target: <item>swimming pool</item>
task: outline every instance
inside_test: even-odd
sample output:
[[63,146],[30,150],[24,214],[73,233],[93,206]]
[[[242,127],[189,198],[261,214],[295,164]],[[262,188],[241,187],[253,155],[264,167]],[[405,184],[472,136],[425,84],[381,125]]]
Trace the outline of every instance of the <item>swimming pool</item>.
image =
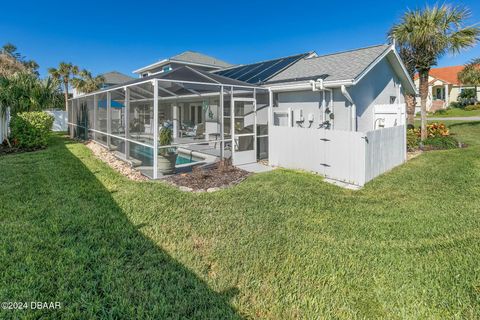
[[[141,161],[143,166],[153,166],[153,148],[131,143],[130,146],[130,157],[134,158]],[[178,151],[177,154],[176,165],[183,165],[198,162],[202,160],[195,157],[185,153]]]

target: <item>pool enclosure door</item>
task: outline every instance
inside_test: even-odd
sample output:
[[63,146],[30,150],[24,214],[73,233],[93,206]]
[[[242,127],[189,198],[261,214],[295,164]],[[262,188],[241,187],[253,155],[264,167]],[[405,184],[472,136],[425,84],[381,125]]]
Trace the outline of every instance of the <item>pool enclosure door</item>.
[[239,165],[256,162],[256,100],[249,98],[236,98],[232,100],[233,106],[232,111],[231,123],[233,136],[232,159],[233,165]]

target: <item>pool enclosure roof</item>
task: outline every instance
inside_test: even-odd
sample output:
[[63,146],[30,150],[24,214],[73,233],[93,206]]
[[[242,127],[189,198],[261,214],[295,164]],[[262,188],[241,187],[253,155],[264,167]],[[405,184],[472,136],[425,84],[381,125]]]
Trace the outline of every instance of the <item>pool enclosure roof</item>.
[[[257,89],[266,90],[264,88],[244,82],[192,68],[188,66],[183,66],[165,73],[160,73],[137,79],[90,93],[78,96],[72,99],[76,99],[128,87],[138,88],[143,84],[150,82],[153,80],[159,80],[159,98],[170,97],[177,97],[189,95],[200,96],[203,94],[211,93],[213,91],[218,92],[218,89],[213,90],[213,86],[218,88],[221,86],[241,88],[252,89]],[[147,90],[141,90],[134,93],[140,98],[151,98],[153,93]]]

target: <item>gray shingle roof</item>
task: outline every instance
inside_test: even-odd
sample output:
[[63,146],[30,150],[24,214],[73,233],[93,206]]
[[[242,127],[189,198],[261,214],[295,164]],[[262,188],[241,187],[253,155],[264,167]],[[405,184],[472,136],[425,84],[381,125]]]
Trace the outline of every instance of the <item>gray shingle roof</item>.
[[302,59],[297,62],[285,70],[270,79],[267,83],[276,83],[314,79],[322,77],[326,81],[354,80],[359,75],[371,64],[391,46],[387,45],[378,45],[349,51],[326,55],[310,58]]
[[186,51],[182,53],[174,56],[169,59],[172,60],[176,60],[195,63],[210,65],[214,66],[223,67],[221,68],[232,66],[232,65],[226,62],[213,57],[202,54],[197,52],[191,51]]
[[105,78],[105,84],[112,85],[120,84],[133,80],[134,78],[121,73],[116,71],[110,71],[112,72],[107,72],[101,75]]

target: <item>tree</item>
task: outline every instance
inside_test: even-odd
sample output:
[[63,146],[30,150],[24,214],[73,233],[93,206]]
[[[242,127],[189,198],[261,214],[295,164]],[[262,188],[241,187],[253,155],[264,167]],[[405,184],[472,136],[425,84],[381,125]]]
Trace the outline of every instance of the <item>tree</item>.
[[9,77],[17,73],[22,72],[26,72],[27,68],[20,62],[13,57],[9,55],[2,53],[0,53],[0,77]]
[[[415,63],[415,59],[412,48],[407,45],[409,44],[401,43],[399,45],[399,54],[403,61],[409,75],[413,82],[414,81],[415,71],[416,73]],[[407,117],[407,125],[414,126],[414,121],[416,102],[416,95],[411,93],[405,93],[404,97],[405,97]]]
[[464,27],[465,20],[470,17],[470,11],[465,8],[446,5],[436,5],[432,7],[428,6],[424,9],[410,10],[403,15],[400,22],[394,25],[389,32],[392,38],[396,39],[399,43],[407,45],[412,51],[413,58],[415,62],[415,67],[419,74],[419,79],[420,83],[419,88],[421,100],[421,137],[422,141],[427,137],[426,124],[426,106],[428,94],[428,86],[429,72],[432,66],[436,65],[438,59],[449,52],[453,54],[459,53],[463,49],[475,45],[479,39],[480,32],[480,28],[472,26],[468,27]]
[[[27,60],[22,54],[17,51],[17,47],[14,45],[10,43],[5,43],[0,50],[0,54],[3,55],[10,57],[16,61],[21,64],[30,72],[34,74],[38,77],[39,75],[38,69],[39,67],[38,63],[33,60]],[[0,66],[2,64],[1,60],[0,62]]]
[[49,68],[48,71],[53,78],[59,80],[63,85],[64,96],[65,102],[65,111],[68,107],[69,88],[72,78],[79,73],[79,68],[71,63],[60,62],[58,69],[56,68]]
[[72,79],[72,85],[78,92],[85,93],[90,93],[100,89],[105,82],[105,78],[101,75],[93,77],[91,73],[84,69],[79,73],[79,77]]
[[60,97],[59,92],[59,85],[56,79],[48,78],[42,81],[30,72],[20,72],[8,77],[0,77],[0,114],[5,115],[8,109],[10,110],[10,114],[14,115],[21,112],[40,111],[58,105]]
[[466,64],[464,69],[458,73],[458,78],[462,84],[467,85],[471,85],[475,87],[475,101],[477,98],[477,87],[480,86],[480,58],[477,58],[473,60]]

